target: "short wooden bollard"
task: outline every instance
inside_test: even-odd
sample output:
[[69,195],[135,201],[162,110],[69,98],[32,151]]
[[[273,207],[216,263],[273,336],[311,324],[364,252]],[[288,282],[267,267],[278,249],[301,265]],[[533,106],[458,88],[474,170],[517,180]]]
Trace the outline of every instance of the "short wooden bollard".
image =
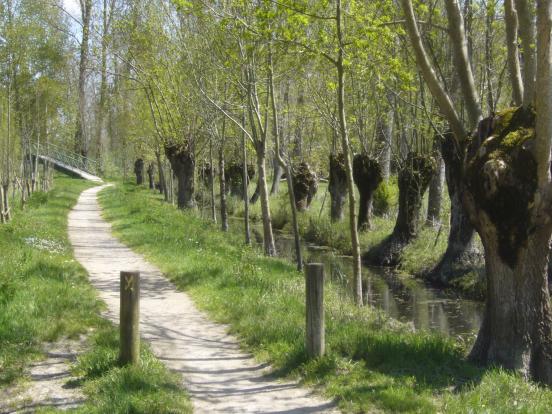
[[133,365],[138,364],[140,355],[139,310],[140,286],[140,273],[137,271],[121,271],[120,276],[120,352],[119,359],[121,364],[125,365],[129,364]]
[[311,263],[306,265],[306,348],[308,356],[312,358],[323,356],[325,352],[325,326],[324,303],[324,265],[319,263]]

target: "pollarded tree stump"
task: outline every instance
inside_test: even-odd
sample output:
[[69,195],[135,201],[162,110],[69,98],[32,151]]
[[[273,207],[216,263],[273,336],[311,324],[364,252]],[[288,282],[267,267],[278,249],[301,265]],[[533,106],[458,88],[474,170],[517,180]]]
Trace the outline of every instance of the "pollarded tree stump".
[[399,209],[393,233],[382,242],[364,255],[364,260],[367,264],[381,266],[396,266],[400,263],[404,249],[409,243],[417,237],[421,226],[420,213],[423,197],[436,170],[436,163],[432,156],[425,154],[409,153],[399,172],[398,180],[399,190]]
[[296,207],[298,211],[304,211],[308,209],[318,189],[318,177],[311,169],[307,162],[301,162],[294,171],[293,176],[293,186],[296,203]]
[[371,227],[370,218],[371,220],[374,193],[377,188],[383,179],[382,171],[380,163],[366,154],[356,154],[353,160],[353,178],[359,192],[359,203],[358,226],[358,230],[366,230]]
[[179,145],[174,144],[165,146],[165,153],[170,163],[178,184],[177,204],[180,209],[194,208],[194,198],[195,186],[194,181],[195,163],[195,159],[193,151],[185,145]]
[[[243,178],[244,174],[244,168],[243,163],[230,163],[225,169],[226,192],[242,200],[247,196],[244,192]],[[248,177],[247,185],[248,187],[255,174],[255,168],[251,165],[247,165],[247,179]]]
[[136,176],[136,181],[137,185],[142,185],[144,181],[144,160],[140,158],[135,161],[134,168],[134,172]]

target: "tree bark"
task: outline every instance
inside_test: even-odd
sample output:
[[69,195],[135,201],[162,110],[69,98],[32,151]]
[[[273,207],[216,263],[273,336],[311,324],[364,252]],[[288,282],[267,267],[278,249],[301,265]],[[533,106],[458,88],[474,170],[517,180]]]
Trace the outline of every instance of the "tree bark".
[[228,216],[226,194],[227,194],[226,183],[225,164],[225,160],[223,148],[222,144],[219,150],[219,177],[220,207],[221,223],[221,227],[222,231],[227,232],[228,230]]
[[[539,185],[537,170],[538,160],[531,151],[536,135],[533,131],[536,116],[532,110],[521,107],[502,112],[492,119],[493,129],[483,131],[468,150],[465,171],[463,200],[471,219],[481,238],[485,251],[487,279],[487,303],[483,322],[476,342],[470,354],[470,359],[483,364],[496,364],[516,371],[527,377],[552,385],[552,316],[547,278],[548,250],[552,232],[552,222],[549,215],[549,200],[537,197]],[[512,135],[517,134],[518,139],[512,143]]]
[[140,158],[135,161],[134,168],[134,172],[136,176],[136,184],[140,186],[141,185],[143,184],[144,180],[144,160]]
[[518,35],[518,29],[519,27],[518,18],[514,3],[515,0],[504,0],[506,37],[508,56],[508,65],[511,85],[512,89],[512,101],[513,105],[518,106],[522,104],[524,95],[520,63],[519,58]]
[[274,86],[274,68],[272,56],[272,49],[270,43],[269,48],[269,89],[271,96],[271,103],[273,118],[273,129],[275,148],[276,161],[286,172],[286,177],[290,207],[292,214],[292,222],[295,246],[297,270],[302,272],[303,266],[303,261],[300,241],[300,237],[297,216],[296,204],[292,174],[290,163],[286,163],[283,157],[280,145],[280,128],[277,104],[276,103],[276,94]]
[[261,189],[258,182],[257,181],[257,185],[253,194],[250,199],[250,204],[254,204],[258,201],[261,194]]
[[531,3],[526,0],[515,0],[516,9],[519,22],[519,36],[521,41],[523,62],[523,106],[527,107],[534,103],[535,95],[536,63],[534,46],[535,44],[535,27],[533,21],[534,16]]
[[377,139],[380,146],[378,160],[382,169],[382,177],[386,183],[389,179],[391,171],[391,152],[394,118],[394,110],[392,107],[382,118],[378,119],[377,128]]
[[284,170],[278,161],[278,157],[275,153],[275,155],[273,159],[273,179],[271,188],[270,192],[270,196],[278,193],[280,184],[280,181],[284,173]]
[[373,196],[375,191],[383,179],[382,169],[380,163],[376,160],[371,158],[365,154],[358,154],[354,156],[353,165],[353,178],[359,192],[360,199],[359,201],[358,228],[361,232],[371,228],[371,220],[373,201]]
[[435,161],[432,156],[410,153],[399,173],[398,181],[399,189],[399,209],[393,233],[380,244],[365,254],[364,258],[365,262],[371,265],[386,266],[396,266],[400,263],[404,249],[408,244],[418,236],[420,225],[420,211],[424,194],[435,172]]
[[161,159],[161,155],[159,150],[156,150],[155,153],[157,164],[159,180],[159,190],[164,196],[164,201],[168,203],[168,196],[167,185],[165,176],[163,168],[163,164]]
[[[244,230],[245,244],[250,246],[251,242],[250,222],[249,205],[249,200],[247,196],[249,180],[249,172],[247,160],[247,143],[245,134],[242,130],[242,157],[243,165],[242,178],[243,194],[246,194],[243,198],[244,206]],[[245,125],[245,113],[242,118],[242,125]]]
[[345,163],[345,158],[342,153],[338,154],[330,154],[329,173],[329,181],[328,188],[331,198],[331,206],[330,215],[332,222],[342,221],[344,214],[344,206],[347,195],[347,179]]
[[272,228],[272,224],[269,203],[269,195],[266,180],[266,167],[265,163],[266,157],[266,141],[263,140],[257,143],[256,147],[258,176],[258,184],[261,204],[261,208],[263,219],[263,228],[264,238],[263,236],[264,252],[266,256],[276,256],[276,250]]
[[436,161],[437,168],[436,169],[436,173],[430,182],[428,198],[428,204],[426,224],[434,227],[439,225],[441,221],[442,197],[445,178],[445,166],[441,152],[441,148],[440,137],[436,137],[434,141],[434,148],[433,155]]
[[309,165],[305,162],[301,162],[293,173],[293,190],[295,197],[295,203],[298,211],[306,211],[309,207],[317,191],[318,185],[318,180],[315,173],[311,169]]
[[362,285],[362,268],[359,239],[357,227],[357,218],[355,206],[356,202],[356,198],[354,188],[354,184],[352,158],[348,132],[345,105],[345,78],[344,55],[344,44],[343,40],[341,0],[337,0],[336,9],[336,28],[338,44],[338,57],[335,63],[336,67],[338,80],[337,97],[339,128],[341,137],[342,151],[345,157],[346,163],[347,180],[351,242],[353,261],[353,274],[354,298],[356,305],[363,306]]
[[481,107],[468,55],[468,47],[465,33],[463,17],[457,0],[446,0],[445,5],[447,12],[448,29],[451,40],[451,45],[453,57],[459,81],[461,91],[463,95],[469,122],[470,128],[475,127],[481,118]]
[[177,179],[177,206],[181,209],[188,209],[193,208],[195,204],[194,199],[194,184],[195,162],[194,154],[191,150],[173,145],[169,145],[165,147],[165,151],[174,173]]
[[149,184],[149,188],[150,190],[154,190],[155,188],[154,171],[155,171],[153,162],[148,164],[147,172]]
[[429,271],[428,278],[434,282],[444,286],[448,285],[451,280],[473,269],[473,265],[480,260],[480,254],[474,244],[475,230],[462,203],[461,189],[462,183],[463,157],[458,151],[452,133],[446,133],[441,141],[441,151],[445,166],[445,173],[449,197],[451,201],[450,222],[450,229],[446,251],[437,265]]

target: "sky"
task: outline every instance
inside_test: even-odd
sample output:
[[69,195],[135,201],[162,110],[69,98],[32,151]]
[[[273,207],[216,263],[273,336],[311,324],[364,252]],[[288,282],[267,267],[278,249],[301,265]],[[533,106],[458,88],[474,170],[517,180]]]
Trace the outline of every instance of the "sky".
[[63,0],[63,5],[64,9],[70,13],[73,16],[78,19],[80,18],[80,11],[79,0]]

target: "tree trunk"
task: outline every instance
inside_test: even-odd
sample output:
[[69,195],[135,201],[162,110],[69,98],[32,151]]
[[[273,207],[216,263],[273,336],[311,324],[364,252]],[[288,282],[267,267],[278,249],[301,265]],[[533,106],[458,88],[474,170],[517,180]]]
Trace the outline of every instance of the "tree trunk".
[[215,185],[214,179],[215,170],[214,166],[213,147],[213,140],[211,139],[209,143],[209,176],[210,180],[209,180],[211,211],[211,217],[214,223],[217,223],[215,197],[215,189],[214,185]]
[[379,145],[379,153],[378,160],[381,166],[383,180],[387,182],[389,180],[391,169],[391,152],[394,118],[394,110],[390,109],[383,117],[378,120],[377,129],[377,138]]
[[219,178],[220,200],[220,207],[221,223],[221,227],[222,231],[227,232],[228,230],[228,216],[226,195],[227,193],[226,185],[225,162],[224,152],[223,148],[223,144],[221,144],[221,148],[219,150]]
[[329,181],[328,188],[331,198],[331,208],[330,215],[332,222],[342,221],[344,214],[344,206],[347,195],[347,180],[345,163],[345,159],[342,153],[335,155],[330,153],[329,174]]
[[317,191],[318,185],[318,180],[315,173],[311,169],[309,165],[305,162],[301,162],[295,171],[293,177],[293,190],[295,197],[295,203],[298,211],[306,211],[309,207]]
[[481,118],[481,107],[478,94],[475,86],[475,82],[468,55],[468,47],[464,27],[463,17],[457,0],[446,0],[445,5],[447,12],[448,30],[451,41],[452,53],[461,91],[464,98],[470,129],[476,126]]
[[353,165],[353,175],[354,181],[358,189],[360,198],[359,202],[358,229],[364,231],[371,228],[371,220],[373,201],[373,196],[375,191],[383,179],[381,165],[377,160],[371,158],[365,154],[358,154],[354,156]]
[[[485,364],[498,364],[506,368],[516,370],[525,376],[548,384],[552,384],[552,317],[547,277],[548,249],[552,232],[552,226],[547,211],[549,201],[536,198],[538,188],[537,161],[531,150],[534,138],[535,113],[522,107],[505,111],[492,118],[492,130],[483,130],[469,149],[465,165],[463,200],[471,219],[481,238],[485,251],[487,279],[487,303],[483,322],[476,342],[470,354],[472,360]],[[517,140],[512,143],[511,136],[517,136]]]
[[[250,181],[254,175],[254,168],[251,166],[247,166],[247,175],[245,174],[244,167],[244,163],[237,163],[233,162],[227,167],[225,171],[226,191],[230,193],[231,195],[239,198],[243,200],[247,197],[247,190]],[[247,179],[244,186],[244,177],[247,177]],[[257,189],[259,188],[257,185]]]
[[447,248],[439,263],[428,273],[428,279],[445,286],[454,278],[460,276],[473,269],[473,265],[480,260],[480,255],[473,242],[475,231],[462,203],[461,192],[462,168],[462,160],[455,143],[453,133],[446,133],[441,142],[441,151],[445,167],[445,173],[449,197],[451,201],[450,226]]
[[277,194],[279,190],[280,182],[281,178],[284,173],[284,171],[282,167],[278,161],[278,155],[277,157],[276,153],[273,159],[273,179],[270,194],[271,195]]
[[276,256],[276,250],[272,228],[272,224],[271,219],[269,203],[269,195],[266,180],[266,168],[265,164],[266,154],[266,144],[263,142],[258,142],[256,147],[258,175],[258,185],[260,197],[263,222],[263,235],[264,253],[268,256]]
[[549,226],[537,229],[528,239],[525,246],[518,251],[518,259],[513,267],[500,256],[495,227],[490,224],[480,229],[485,251],[487,277],[487,302],[483,322],[476,341],[469,356],[472,361],[482,364],[496,364],[521,373],[525,378],[538,380],[548,384],[552,383],[552,315],[550,309],[550,297],[548,292],[547,269],[547,255],[550,232]]
[[143,184],[144,180],[144,160],[142,159],[137,159],[135,162],[134,168],[134,172],[136,176],[136,184],[140,186],[141,185]]
[[255,204],[258,201],[261,194],[261,190],[258,184],[257,185],[253,194],[251,197],[250,202],[251,204]]
[[357,227],[357,217],[355,209],[356,198],[354,188],[352,157],[348,132],[345,102],[345,78],[344,55],[344,46],[342,26],[342,8],[341,0],[337,0],[336,5],[336,25],[338,54],[336,66],[338,84],[337,93],[337,100],[339,124],[339,129],[341,137],[342,151],[346,161],[347,183],[349,207],[349,213],[351,244],[353,260],[353,293],[356,306],[363,306],[362,273],[362,268],[359,237]]
[[515,9],[514,0],[504,0],[506,36],[508,56],[508,66],[512,91],[512,103],[517,106],[522,104],[523,99],[523,85],[519,58],[518,35],[518,26],[519,28],[517,13]]
[[434,141],[434,148],[433,155],[436,161],[437,166],[436,173],[431,181],[429,188],[427,216],[426,223],[430,226],[438,226],[441,221],[440,219],[441,213],[443,189],[445,177],[445,167],[440,148],[440,138],[436,137]]
[[271,103],[273,118],[273,130],[275,149],[276,160],[282,169],[285,169],[290,207],[292,214],[292,222],[294,237],[296,257],[297,269],[300,273],[303,269],[303,263],[299,231],[297,216],[297,212],[292,174],[290,163],[286,163],[283,157],[280,145],[280,128],[274,83],[274,67],[272,57],[272,49],[270,43],[269,48],[269,90],[271,97]]
[[393,233],[381,243],[366,254],[363,259],[370,265],[389,266],[396,266],[400,263],[404,248],[418,236],[420,225],[420,213],[423,197],[435,172],[435,160],[430,156],[420,154],[410,153],[399,173],[398,181],[399,189],[399,211]]
[[534,15],[532,9],[532,4],[526,0],[514,0],[519,21],[519,35],[521,42],[521,49],[523,60],[523,105],[526,107],[534,103],[535,93],[536,65],[535,52],[535,27],[533,23],[533,19]]
[[175,145],[170,145],[165,147],[166,154],[177,180],[177,206],[181,209],[188,209],[194,207],[194,183],[195,161],[194,154],[188,149],[180,148]]
[[154,170],[154,164],[149,162],[147,172],[149,184],[149,188],[150,190],[154,190],[155,189]]
[[[244,230],[245,244],[250,246],[251,242],[250,222],[249,205],[249,200],[247,196],[248,187],[249,181],[249,169],[247,161],[247,143],[245,134],[242,130],[242,156],[243,166],[242,176],[243,194],[246,194],[243,198],[244,206]],[[245,125],[245,113],[242,118],[242,124]]]
[[159,180],[159,190],[164,196],[164,201],[168,203],[168,196],[167,185],[165,175],[163,169],[163,164],[161,158],[160,151],[156,149],[155,153],[157,164]]

